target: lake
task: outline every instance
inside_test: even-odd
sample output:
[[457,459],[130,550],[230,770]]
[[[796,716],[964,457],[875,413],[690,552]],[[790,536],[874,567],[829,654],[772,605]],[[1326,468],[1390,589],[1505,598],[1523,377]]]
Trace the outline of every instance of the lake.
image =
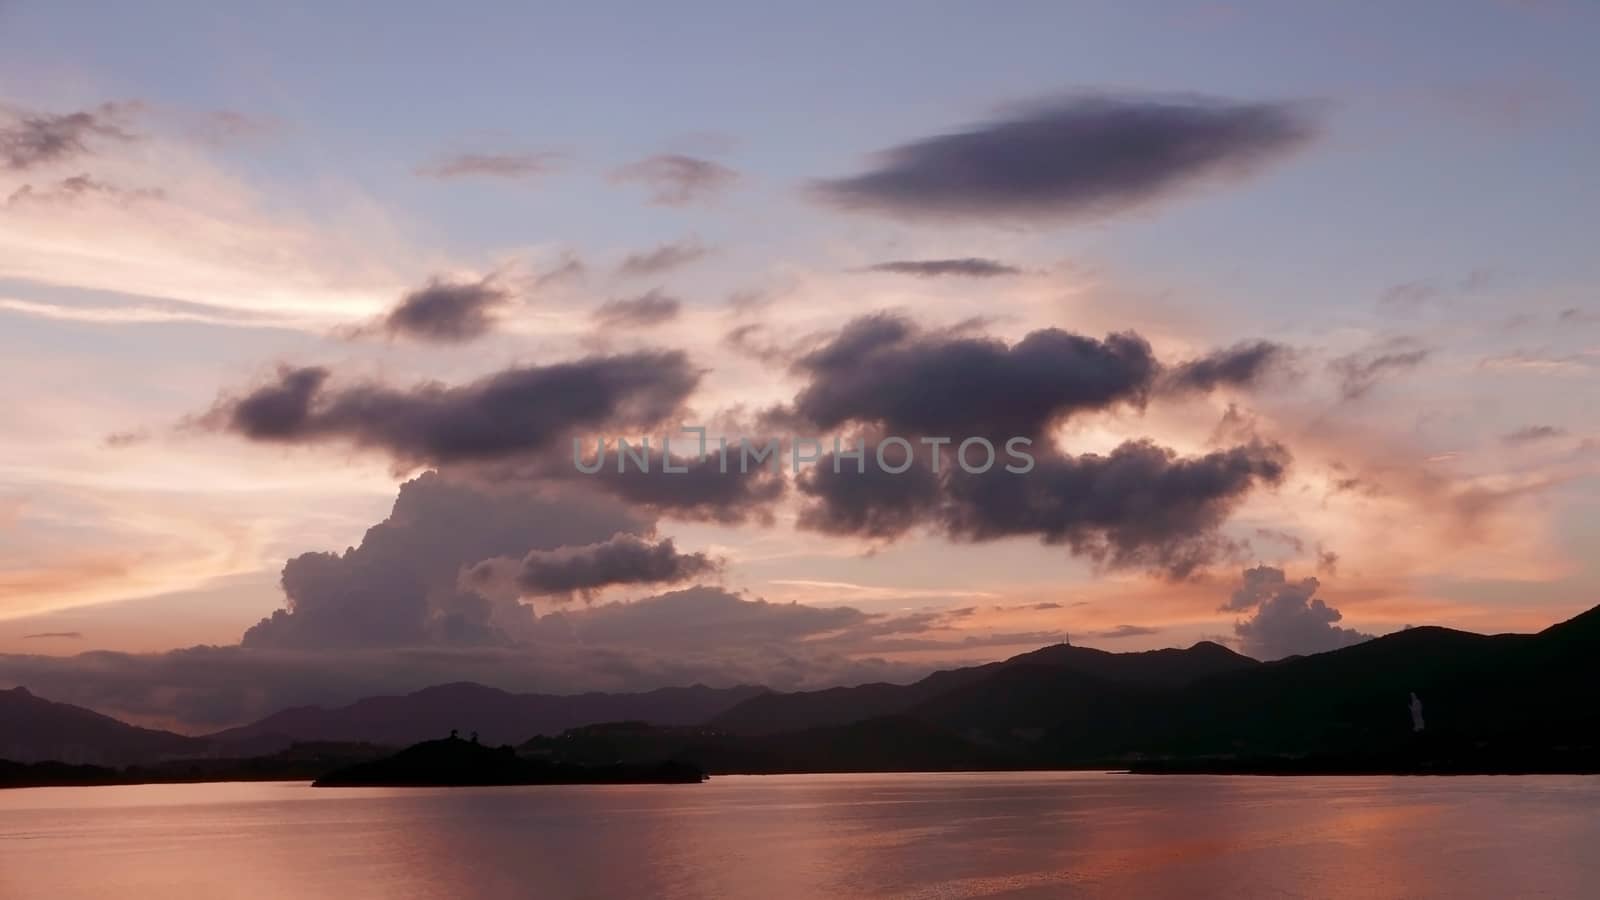
[[1058,773],[988,773],[718,777],[702,785],[531,787],[459,789],[318,789],[291,783],[163,785],[0,791],[0,896],[6,900],[100,898],[325,898],[343,900],[461,897],[514,898],[843,898],[1222,897],[1600,897],[1600,777],[1276,778]]

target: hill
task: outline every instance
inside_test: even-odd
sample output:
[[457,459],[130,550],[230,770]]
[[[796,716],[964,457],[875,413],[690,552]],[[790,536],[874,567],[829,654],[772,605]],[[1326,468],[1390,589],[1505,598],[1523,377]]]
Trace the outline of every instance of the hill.
[[0,759],[21,763],[53,761],[76,765],[119,766],[192,756],[207,756],[210,750],[208,741],[163,731],[133,726],[84,708],[37,697],[21,686],[10,690],[0,690]]
[[758,687],[711,688],[699,685],[628,694],[590,693],[574,695],[516,694],[473,683],[453,683],[428,688],[405,695],[372,697],[338,708],[303,707],[284,710],[252,724],[212,734],[212,740],[265,753],[294,742],[318,741],[361,742],[405,747],[455,730],[477,732],[485,744],[517,743],[537,734],[554,734],[583,725],[620,720],[639,720],[664,725],[687,725],[705,721],[740,702],[766,690]]
[[909,685],[879,683],[806,692],[759,694],[710,719],[708,725],[734,734],[759,735],[846,724],[871,718],[905,714],[946,694],[984,682],[1012,668],[1025,667],[1042,672],[1067,671],[1088,677],[1084,690],[1100,689],[1103,684],[1173,688],[1209,675],[1253,669],[1261,664],[1212,642],[1202,642],[1186,649],[1168,649],[1122,654],[1064,644],[1053,645],[998,662],[937,672]]

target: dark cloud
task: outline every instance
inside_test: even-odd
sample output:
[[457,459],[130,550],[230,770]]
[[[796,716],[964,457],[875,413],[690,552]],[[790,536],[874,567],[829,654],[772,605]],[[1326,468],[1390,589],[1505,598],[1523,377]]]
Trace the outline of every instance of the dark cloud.
[[998,466],[983,474],[970,474],[946,459],[936,475],[926,459],[897,476],[869,463],[863,475],[854,464],[843,460],[836,473],[832,453],[801,474],[795,483],[807,502],[800,512],[800,527],[888,540],[921,526],[958,541],[981,542],[1028,535],[1111,568],[1145,569],[1176,578],[1188,577],[1202,567],[1233,556],[1239,547],[1218,532],[1229,514],[1255,486],[1280,484],[1286,472],[1290,455],[1281,445],[1258,442],[1187,459],[1147,441],[1126,442],[1108,454],[1063,455],[1036,449],[1034,469],[1022,475],[1003,471]]
[[564,158],[563,154],[551,152],[495,154],[466,153],[443,156],[414,170],[417,175],[441,179],[468,177],[489,177],[513,179],[527,178],[550,173]]
[[738,174],[730,168],[708,160],[677,154],[665,154],[651,157],[619,168],[612,175],[612,180],[621,183],[639,183],[645,185],[651,193],[651,202],[660,205],[683,206],[719,193],[732,185],[738,178]]
[[1566,429],[1548,425],[1534,425],[1517,429],[1502,436],[1502,441],[1507,444],[1518,445],[1536,443],[1566,436],[1568,433]]
[[1371,347],[1333,359],[1328,367],[1338,379],[1341,395],[1347,400],[1358,399],[1368,394],[1377,384],[1388,376],[1416,369],[1430,357],[1431,350],[1421,346],[1413,338],[1399,337],[1383,341]]
[[1221,387],[1250,387],[1257,384],[1276,368],[1282,365],[1289,355],[1289,348],[1267,341],[1242,342],[1200,358],[1185,362],[1173,368],[1164,381],[1168,390],[1209,392]]
[[1239,103],[1205,98],[1087,94],[961,131],[918,140],[884,152],[878,167],[862,175],[818,183],[815,191],[825,201],[842,208],[880,213],[904,219],[1037,222],[1102,217],[1147,203],[1202,181],[1246,176],[1307,143],[1316,130],[1305,107],[1280,103]]
[[23,635],[23,640],[47,640],[51,639],[64,640],[83,640],[85,636],[82,632],[74,631],[67,631],[63,632],[49,632],[35,633]]
[[383,319],[381,326],[387,334],[438,343],[461,343],[481,337],[494,329],[499,313],[511,301],[511,293],[488,278],[476,281],[454,282],[436,278],[423,287],[408,294]]
[[506,484],[484,486],[432,472],[403,484],[390,517],[369,529],[360,545],[340,554],[321,552],[306,553],[287,561],[281,574],[286,606],[247,631],[241,642],[248,647],[307,648],[503,643],[511,640],[488,598],[461,588],[461,572],[493,558],[522,558],[539,551],[601,543],[620,535],[645,535],[653,528],[653,520],[611,499],[569,489],[530,490]]
[[1038,436],[1051,424],[1075,412],[1103,409],[1121,403],[1142,405],[1159,367],[1148,343],[1133,333],[1110,334],[1103,341],[1054,329],[1034,331],[1010,347],[997,339],[944,332],[924,333],[908,320],[884,314],[854,320],[826,345],[800,358],[794,368],[809,381],[793,401],[794,414],[824,429],[848,422],[879,424],[895,434]]
[[573,362],[509,369],[459,387],[426,382],[404,390],[371,382],[332,386],[330,369],[317,367],[280,369],[275,380],[242,396],[222,398],[199,424],[259,441],[288,442],[343,441],[357,446],[383,450],[409,463],[492,459],[558,447],[560,440],[579,428],[643,428],[662,423],[677,413],[698,382],[700,373],[691,368],[686,356],[676,351],[590,357]]
[[679,583],[715,573],[720,567],[718,562],[704,553],[680,553],[671,538],[653,542],[633,534],[622,533],[598,543],[532,551],[519,561],[495,560],[479,564],[468,574],[468,583],[480,583],[509,574],[516,590],[526,596],[589,599],[605,588],[626,585]]
[[865,271],[912,275],[922,277],[933,277],[952,276],[986,278],[1021,274],[1022,269],[990,259],[968,257],[961,258],[922,260],[901,260],[884,262],[867,267]]
[[94,109],[67,114],[18,114],[6,117],[10,120],[0,125],[0,164],[9,171],[22,171],[67,161],[90,153],[92,144],[98,140],[121,142],[133,140],[135,136],[125,130],[120,121],[130,107],[126,104],[107,103]]
[[708,255],[712,250],[694,239],[660,245],[650,250],[627,256],[618,267],[618,272],[624,276],[636,277],[660,274],[690,264]]
[[[676,519],[710,521],[732,524],[752,520],[771,522],[771,506],[784,496],[788,482],[769,466],[752,466],[741,472],[736,449],[730,453],[728,470],[723,470],[721,459],[715,448],[703,459],[696,454],[671,453],[672,472],[666,472],[667,457],[660,446],[653,444],[647,456],[650,471],[641,471],[630,461],[622,472],[615,465],[616,451],[614,443],[609,450],[609,462],[594,474],[578,474],[570,456],[554,462],[546,477],[577,478],[629,503]],[[586,452],[583,457],[590,468],[595,461],[595,454]],[[766,442],[752,439],[753,445],[760,446]],[[682,445],[686,449],[694,443],[692,439]]]
[[659,325],[675,319],[683,306],[679,300],[655,289],[632,299],[610,301],[595,309],[594,318],[599,325],[615,328],[639,328]]
[[1158,628],[1123,624],[1108,630],[1090,633],[1089,637],[1112,640],[1135,637],[1149,636],[1161,633],[1162,629]]
[[1221,609],[1225,611],[1250,611],[1252,615],[1235,623],[1235,631],[1243,654],[1262,660],[1324,652],[1370,639],[1370,635],[1336,625],[1342,618],[1341,613],[1313,596],[1321,585],[1315,577],[1290,582],[1282,569],[1260,566],[1244,571],[1240,586]]

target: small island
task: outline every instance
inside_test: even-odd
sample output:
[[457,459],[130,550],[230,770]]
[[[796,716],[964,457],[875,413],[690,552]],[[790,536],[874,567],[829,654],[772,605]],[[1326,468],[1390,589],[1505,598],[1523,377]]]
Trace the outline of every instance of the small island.
[[694,765],[673,761],[643,763],[577,764],[521,757],[511,745],[493,748],[455,736],[416,744],[393,755],[340,768],[314,780],[313,787],[444,787],[585,784],[679,784],[704,782],[705,772]]

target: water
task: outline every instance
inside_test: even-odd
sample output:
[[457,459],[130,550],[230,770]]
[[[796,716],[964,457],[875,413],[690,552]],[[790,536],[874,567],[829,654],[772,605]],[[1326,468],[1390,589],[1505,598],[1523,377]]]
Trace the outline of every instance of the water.
[[340,900],[427,898],[821,898],[1230,897],[1600,897],[1600,778],[1241,778],[1065,773],[720,777],[702,785],[454,789],[312,789],[302,784],[211,784],[0,791],[0,899],[301,898]]

